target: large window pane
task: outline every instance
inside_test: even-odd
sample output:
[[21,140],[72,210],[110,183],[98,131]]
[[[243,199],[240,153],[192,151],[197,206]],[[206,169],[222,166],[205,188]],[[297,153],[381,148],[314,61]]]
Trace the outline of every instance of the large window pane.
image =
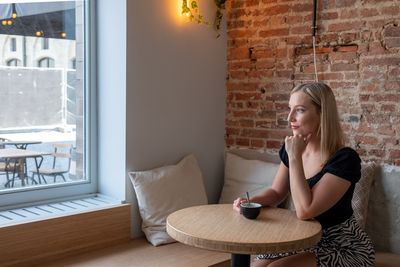
[[51,153],[55,151],[55,144],[65,145],[57,148],[59,154],[70,154],[71,157],[56,158],[56,164],[52,155],[43,156],[43,161],[38,172],[48,169],[55,169],[66,172],[56,177],[45,175],[45,180],[37,177],[37,167],[34,158],[22,158],[17,160],[5,157],[0,158],[0,193],[19,190],[36,189],[77,184],[88,181],[87,138],[88,106],[90,93],[87,84],[88,75],[87,66],[87,47],[86,27],[88,1],[83,0],[67,1],[54,0],[28,1],[0,1],[0,94],[1,98],[0,113],[0,143],[0,149],[24,149],[28,151]]

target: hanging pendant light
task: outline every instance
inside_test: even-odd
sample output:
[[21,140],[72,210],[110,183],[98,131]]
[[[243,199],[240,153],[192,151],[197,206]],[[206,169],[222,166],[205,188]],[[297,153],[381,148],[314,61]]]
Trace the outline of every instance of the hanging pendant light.
[[12,19],[16,19],[18,15],[17,14],[15,6],[15,3],[13,3],[12,6]]

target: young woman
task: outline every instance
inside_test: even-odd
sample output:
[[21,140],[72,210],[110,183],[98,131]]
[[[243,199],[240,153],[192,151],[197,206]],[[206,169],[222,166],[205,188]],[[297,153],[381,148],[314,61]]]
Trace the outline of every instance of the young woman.
[[[331,90],[326,84],[320,83],[298,85],[290,93],[288,122],[294,134],[285,138],[285,143],[279,152],[281,163],[272,185],[269,189],[251,198],[250,201],[262,204],[264,206],[274,206],[282,202],[290,191],[298,219],[306,220],[314,218],[320,222],[323,230],[320,242],[312,248],[289,253],[277,254],[259,255],[252,266],[341,266],[345,267],[356,266],[373,266],[374,260],[374,251],[372,243],[365,232],[360,228],[353,216],[351,202],[355,185],[360,178],[360,159],[356,151],[348,147],[344,147],[343,136],[339,121],[335,98]],[[242,198],[237,198],[232,207],[240,213],[240,204],[247,201]]]

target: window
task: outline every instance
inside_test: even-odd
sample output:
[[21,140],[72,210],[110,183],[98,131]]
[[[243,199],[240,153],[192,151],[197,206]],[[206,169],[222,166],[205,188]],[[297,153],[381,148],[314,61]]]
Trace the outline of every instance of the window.
[[21,61],[17,59],[13,58],[15,59],[11,59],[7,61],[7,66],[21,66]]
[[16,38],[10,38],[10,50],[11,52],[15,52],[17,49],[17,45]]
[[45,50],[49,49],[49,38],[42,38],[42,49]]
[[71,67],[72,69],[76,69],[76,60],[74,57],[71,61]]
[[55,64],[55,63],[54,59],[47,57],[43,58],[38,61],[38,67],[45,68],[54,68]]
[[[19,161],[24,166],[16,171],[13,182],[8,182],[5,171],[0,170],[0,210],[11,205],[96,192],[96,173],[97,155],[95,150],[96,138],[96,121],[94,88],[93,84],[95,67],[92,68],[95,52],[94,47],[94,15],[93,0],[71,0],[65,1],[43,0],[33,0],[31,1],[17,1],[15,5],[19,15],[15,18],[6,17],[11,4],[0,4],[0,20],[13,20],[12,27],[0,27],[0,51],[9,51],[3,47],[11,35],[22,41],[21,49],[17,51],[18,58],[24,59],[24,68],[18,59],[14,58],[6,62],[16,68],[6,68],[0,65],[0,77],[7,77],[7,81],[0,86],[0,94],[2,98],[0,109],[0,137],[13,141],[4,147],[10,149],[22,148],[28,151],[46,153],[40,166],[36,166],[34,158]],[[36,170],[52,168],[54,159],[50,155],[54,150],[54,144],[63,144],[67,148],[72,147],[71,151],[62,150],[57,152],[72,155],[70,163],[64,161],[56,162],[56,168],[67,170],[64,175],[65,179],[45,176],[46,182],[34,175]],[[74,70],[70,68],[72,57],[77,59]],[[14,171],[10,170],[8,179],[12,179]],[[0,57],[12,58],[5,52]],[[27,147],[20,145],[28,141]],[[48,49],[51,42],[52,49]],[[38,162],[42,159],[38,156]]]

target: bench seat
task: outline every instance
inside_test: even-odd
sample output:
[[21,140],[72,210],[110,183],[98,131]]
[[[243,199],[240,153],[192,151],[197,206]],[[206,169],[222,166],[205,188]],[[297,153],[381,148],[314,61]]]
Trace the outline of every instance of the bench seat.
[[[175,243],[154,247],[144,238],[133,239],[129,242],[98,250],[72,256],[45,264],[41,264],[42,267],[59,267],[63,266],[84,267],[104,267],[108,266],[131,267],[141,266],[142,267],[185,267],[189,266],[194,267],[230,267],[230,254],[214,252],[187,246],[180,243]],[[400,255],[382,252],[376,252],[376,258],[375,267],[395,267],[399,266],[400,260]]]
[[229,267],[231,255],[227,253],[221,253],[192,247],[179,243],[175,243],[154,247],[144,238],[134,239],[126,243],[121,244],[98,250],[72,256],[45,264],[41,264],[42,267],[72,266],[77,267],[99,267],[106,266],[133,267],[137,266],[144,267],[188,267],[204,267],[208,266],[217,267]]

